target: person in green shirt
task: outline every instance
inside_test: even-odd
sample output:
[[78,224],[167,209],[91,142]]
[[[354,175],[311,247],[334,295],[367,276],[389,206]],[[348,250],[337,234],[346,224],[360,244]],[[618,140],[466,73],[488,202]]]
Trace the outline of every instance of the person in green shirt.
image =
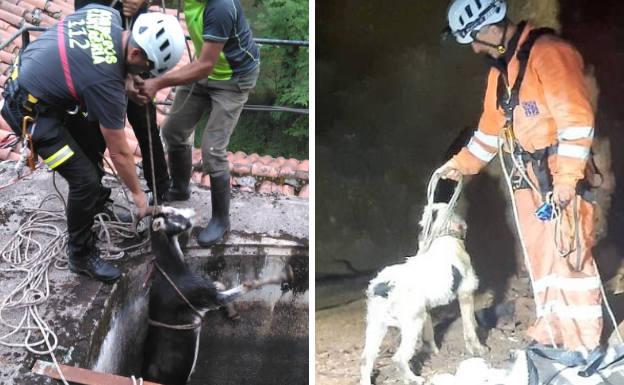
[[258,77],[260,63],[259,52],[239,0],[184,0],[185,18],[195,50],[195,61],[159,77],[146,80],[137,87],[143,95],[151,100],[159,89],[178,85],[172,108],[173,113],[166,119],[160,131],[167,149],[171,179],[171,186],[164,198],[169,201],[179,201],[188,200],[190,196],[189,184],[192,170],[191,152],[194,128],[205,113],[209,113],[201,142],[203,171],[210,176],[212,211],[211,221],[198,235],[198,243],[205,248],[214,244],[229,230],[230,175],[226,149],[249,93],[255,86]]

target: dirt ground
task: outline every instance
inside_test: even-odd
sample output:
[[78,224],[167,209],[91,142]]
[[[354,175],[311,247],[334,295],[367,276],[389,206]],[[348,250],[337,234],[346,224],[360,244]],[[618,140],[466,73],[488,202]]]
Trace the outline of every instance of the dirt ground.
[[[348,304],[316,312],[316,385],[354,385],[359,383],[359,364],[364,342],[365,299],[361,299]],[[524,333],[534,314],[534,305],[529,293],[528,279],[515,277],[511,281],[503,302],[507,305],[497,307],[505,313],[498,320],[495,327],[488,330],[482,327],[480,331],[480,338],[491,349],[484,358],[494,367],[505,368],[509,366],[512,351],[525,345]],[[436,340],[440,352],[436,355],[423,351],[416,354],[412,361],[413,369],[427,379],[438,373],[455,373],[458,363],[470,357],[465,351],[461,321],[457,304],[453,304],[433,312]],[[396,348],[400,338],[392,330],[385,339],[375,366],[376,385],[400,384],[395,367],[390,359]],[[487,306],[492,293],[480,293],[476,298],[477,308]],[[482,320],[486,313],[477,311]]]

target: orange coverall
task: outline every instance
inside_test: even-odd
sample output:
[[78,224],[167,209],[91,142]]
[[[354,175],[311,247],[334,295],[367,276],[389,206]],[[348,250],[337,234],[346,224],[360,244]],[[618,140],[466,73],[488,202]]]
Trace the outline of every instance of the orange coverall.
[[[562,232],[556,231],[556,221],[541,221],[534,214],[542,202],[541,196],[530,189],[517,189],[514,194],[519,214],[520,235],[525,241],[530,266],[526,266],[533,275],[537,308],[536,321],[527,334],[539,343],[550,344],[549,323],[556,344],[569,350],[592,349],[599,344],[602,327],[600,284],[591,250],[594,242],[592,203],[577,197],[562,211]],[[594,133],[594,116],[590,102],[590,93],[584,79],[584,64],[581,56],[570,44],[553,35],[545,35],[536,40],[530,54],[524,79],[519,90],[519,103],[513,113],[513,126],[516,139],[524,150],[532,152],[557,144],[557,152],[547,158],[554,185],[563,184],[574,187],[583,177]],[[453,158],[458,171],[465,175],[478,173],[496,154],[498,136],[505,122],[504,113],[497,105],[497,84],[500,70],[492,68],[489,74],[481,119],[470,143]],[[513,85],[519,70],[519,62],[515,54],[507,65],[509,84]],[[521,47],[532,27],[528,24],[521,33],[517,47]],[[529,166],[528,173],[536,186],[535,176]],[[578,242],[575,236],[575,223],[578,223]]]

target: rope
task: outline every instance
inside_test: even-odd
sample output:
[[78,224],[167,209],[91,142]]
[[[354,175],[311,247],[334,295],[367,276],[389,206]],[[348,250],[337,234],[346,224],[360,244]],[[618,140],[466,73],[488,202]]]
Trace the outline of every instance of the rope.
[[[9,330],[0,336],[0,345],[23,348],[34,354],[50,355],[64,384],[68,385],[53,351],[58,347],[58,337],[39,313],[39,306],[44,304],[50,296],[49,271],[52,266],[61,270],[68,269],[66,249],[68,237],[65,225],[66,221],[65,210],[48,210],[42,208],[46,203],[54,199],[59,199],[66,208],[66,203],[56,185],[54,172],[53,184],[57,194],[47,195],[37,207],[24,209],[29,214],[24,222],[0,251],[2,262],[10,266],[0,268],[0,272],[25,275],[0,303],[0,327]],[[115,248],[113,243],[135,237],[132,224],[110,220],[106,214],[97,214],[93,228],[99,239],[107,241],[108,248],[100,248],[105,252],[102,259],[119,259],[124,255],[124,251],[141,248],[149,243],[149,238],[142,243],[122,248]],[[118,255],[110,255],[114,250]]]
[[[46,196],[38,208],[25,210],[32,212],[16,232],[11,239],[0,251],[0,257],[9,267],[0,269],[0,271],[25,275],[22,279],[0,303],[0,325],[10,330],[0,337],[0,344],[9,347],[22,347],[35,354],[50,354],[64,385],[68,385],[53,352],[58,347],[58,337],[45,321],[39,314],[38,307],[49,299],[50,291],[48,276],[50,266],[59,267],[59,264],[65,264],[65,248],[67,237],[65,229],[59,228],[54,222],[64,221],[64,213],[60,211],[43,210],[42,206],[53,196]],[[5,313],[22,313],[17,322],[5,319]]]
[[449,221],[455,208],[462,189],[462,176],[458,181],[453,194],[448,204],[448,207],[442,219],[437,219],[441,225],[433,229],[433,214],[435,201],[435,194],[437,185],[443,174],[443,169],[439,167],[433,174],[430,179],[427,189],[427,203],[424,209],[423,215],[421,237],[421,242],[420,251],[426,251],[430,246],[432,241],[439,236],[446,230]]
[[184,299],[183,300],[189,307],[193,312],[201,318],[203,318],[203,316],[201,312],[197,310],[180,290],[177,286],[169,276],[160,266],[157,262],[154,261],[154,264],[158,270],[168,282],[174,289],[180,298]]
[[[533,298],[536,310],[536,311],[540,308],[538,305],[537,295],[535,289],[535,281],[525,242],[520,229],[519,216],[517,206],[514,197],[513,187],[510,173],[505,165],[503,148],[504,138],[504,130],[501,130],[501,134],[499,135],[497,144],[498,150],[498,156],[508,189],[511,203],[515,226],[521,246],[525,263],[528,273],[531,287],[534,294]],[[544,318],[546,322],[547,331],[553,347],[557,347],[551,325],[546,315]],[[523,171],[524,167],[518,168],[515,160],[513,161],[517,168],[523,177],[529,179]],[[508,142],[511,158],[514,159],[513,152],[513,143]],[[538,196],[539,194],[539,190],[537,190]]]
[[155,166],[153,150],[154,150],[153,145],[151,129],[151,121],[149,111],[149,104],[146,104],[145,113],[146,111],[146,117],[148,137],[148,141],[150,152],[149,150],[150,156],[151,170],[152,186],[153,206],[157,208],[158,206],[158,199],[156,187]]
[[177,325],[173,325],[164,323],[148,318],[148,324],[153,326],[165,328],[175,330],[180,330],[184,331],[187,330],[194,330],[200,327],[201,327],[201,320],[188,324]]

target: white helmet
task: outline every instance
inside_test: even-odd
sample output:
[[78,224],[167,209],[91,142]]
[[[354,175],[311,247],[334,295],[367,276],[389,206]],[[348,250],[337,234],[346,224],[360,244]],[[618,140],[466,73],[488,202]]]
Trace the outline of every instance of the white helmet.
[[179,22],[173,15],[169,15],[158,12],[150,12],[139,15],[135,21],[132,30],[132,36],[134,40],[146,54],[148,59],[155,65],[150,72],[155,76],[161,75],[175,66],[182,56],[185,48],[185,36],[182,28]]
[[468,44],[474,42],[471,34],[473,31],[478,30],[484,26],[496,23],[500,21],[505,17],[507,6],[505,0],[455,0],[450,6],[448,12],[448,18],[450,30],[456,38],[459,44]]

